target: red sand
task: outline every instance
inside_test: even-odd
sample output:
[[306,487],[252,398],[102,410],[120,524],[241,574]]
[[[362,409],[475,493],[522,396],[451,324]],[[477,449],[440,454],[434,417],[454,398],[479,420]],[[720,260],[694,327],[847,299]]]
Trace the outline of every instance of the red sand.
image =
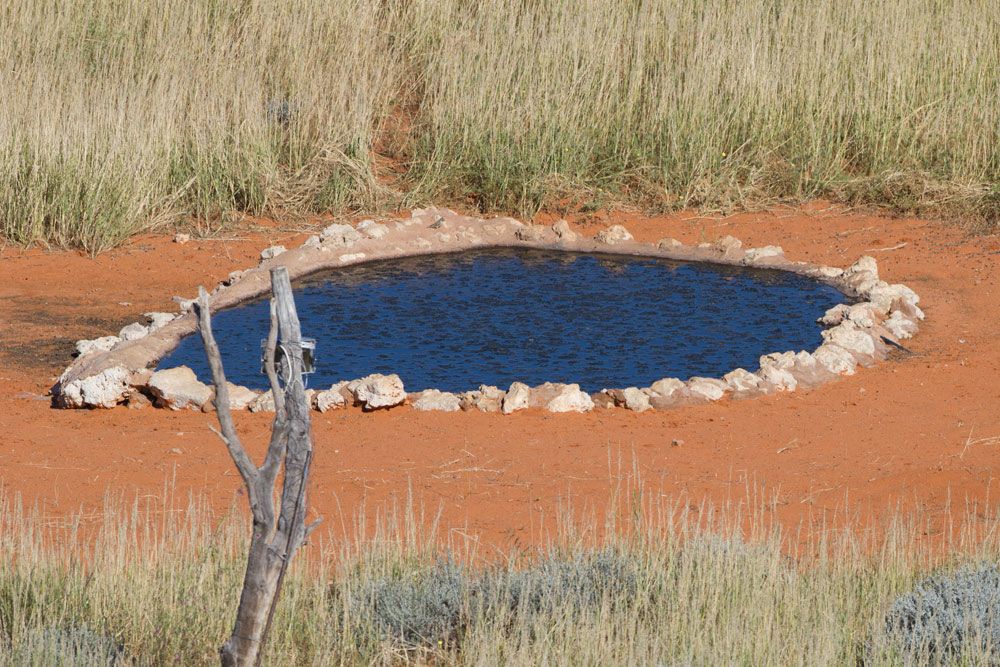
[[[987,508],[1000,442],[1000,236],[972,236],[941,222],[849,214],[819,202],[802,209],[710,219],[684,214],[650,218],[624,213],[601,213],[574,227],[590,235],[607,224],[623,223],[639,240],[653,241],[669,235],[689,244],[734,234],[748,246],[781,244],[789,258],[845,267],[865,253],[878,258],[882,279],[909,284],[921,297],[927,319],[905,355],[816,389],[747,401],[640,414],[620,410],[558,415],[530,409],[510,416],[474,413],[423,413],[405,407],[367,415],[355,410],[313,415],[316,446],[311,502],[333,532],[351,526],[359,510],[370,518],[393,495],[405,501],[409,488],[430,518],[440,510],[442,535],[456,541],[474,540],[506,550],[536,541],[555,526],[555,517],[567,495],[576,509],[591,508],[600,516],[615,482],[637,470],[650,490],[693,503],[747,499],[787,526],[807,529],[851,514],[878,518],[900,504],[923,512],[941,526],[948,512],[964,516],[968,502]],[[229,506],[241,483],[223,445],[209,429],[215,415],[157,410],[66,411],[53,409],[43,395],[70,360],[74,340],[112,334],[147,311],[175,309],[171,296],[193,297],[199,284],[210,287],[234,270],[252,266],[260,249],[276,243],[296,247],[306,235],[279,231],[242,234],[238,240],[195,240],[180,246],[166,236],[148,235],[95,258],[76,253],[3,248],[0,257],[0,483],[52,518],[99,510],[108,487],[159,498],[166,482],[175,478],[177,497],[203,492],[219,510]],[[263,456],[271,415],[237,413],[237,425],[254,456]]]

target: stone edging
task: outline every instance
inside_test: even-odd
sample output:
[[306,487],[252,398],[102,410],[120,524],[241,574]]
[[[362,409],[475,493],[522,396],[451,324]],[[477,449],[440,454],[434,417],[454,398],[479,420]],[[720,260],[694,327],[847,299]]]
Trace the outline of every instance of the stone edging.
[[[507,391],[487,386],[458,395],[432,389],[407,395],[398,376],[375,375],[338,383],[326,391],[311,392],[313,407],[321,411],[355,404],[369,410],[409,403],[417,410],[478,410],[508,413],[533,406],[559,412],[619,407],[640,411],[716,401],[724,397],[743,398],[815,386],[855,372],[857,365],[869,366],[886,357],[890,347],[915,334],[924,315],[918,306],[919,298],[908,286],[880,281],[875,259],[864,255],[847,269],[790,261],[777,245],[744,250],[740,241],[728,235],[715,243],[685,246],[672,238],[653,244],[639,243],[619,224],[586,239],[561,220],[550,226],[527,225],[510,217],[483,219],[459,215],[445,208],[415,209],[410,218],[381,224],[367,219],[356,226],[333,224],[292,251],[278,245],[262,251],[260,265],[245,271],[235,271],[212,291],[209,304],[213,312],[266,293],[270,289],[269,269],[284,264],[293,280],[315,272],[369,261],[495,247],[513,247],[651,257],[785,270],[822,281],[861,302],[834,306],[818,321],[830,327],[822,332],[824,343],[814,351],[784,352],[763,355],[756,373],[737,368],[719,379],[694,377],[686,381],[665,377],[646,388],[607,389],[589,396],[576,385],[546,383],[533,388],[515,381]],[[109,408],[122,403],[138,408],[153,401],[162,407],[212,410],[213,389],[197,381],[192,371],[184,367],[154,372],[151,367],[198,327],[192,299],[173,298],[180,306],[180,313],[147,313],[150,322],[127,325],[118,335],[77,342],[78,358],[63,373],[51,391],[56,406],[68,408]],[[230,391],[233,409],[274,410],[269,394],[233,386]]]

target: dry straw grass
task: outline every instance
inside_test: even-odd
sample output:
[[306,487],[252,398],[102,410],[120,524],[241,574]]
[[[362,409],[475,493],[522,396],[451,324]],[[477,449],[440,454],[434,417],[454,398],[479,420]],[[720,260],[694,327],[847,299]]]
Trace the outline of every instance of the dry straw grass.
[[[622,477],[604,525],[572,519],[568,507],[549,550],[509,554],[506,561],[474,551],[451,552],[435,538],[438,527],[425,521],[411,499],[376,512],[374,522],[361,511],[351,540],[326,540],[303,551],[288,575],[269,644],[265,664],[620,665],[673,664],[696,665],[884,665],[915,664],[885,632],[886,610],[948,552],[947,569],[967,561],[997,562],[997,520],[970,512],[966,529],[937,532],[930,544],[915,537],[931,527],[928,520],[899,513],[875,534],[820,529],[811,540],[782,535],[772,524],[761,493],[721,509],[668,499]],[[110,497],[96,530],[77,521],[55,527],[6,496],[0,502],[0,664],[107,665],[109,652],[124,664],[217,664],[215,649],[229,633],[241,581],[248,523],[240,510],[214,517],[202,500],[192,499],[182,513],[169,492],[129,504]],[[975,642],[953,657],[961,664],[989,664],[989,652]]]
[[[910,211],[1000,219],[1000,5],[992,0],[824,0],[745,2],[733,0],[544,0],[511,3],[506,0],[204,0],[180,3],[113,0],[50,2],[12,0],[0,20],[0,232],[15,243],[50,242],[99,250],[171,216],[195,216],[203,226],[234,212],[332,211],[433,199],[472,201],[480,207],[528,214],[571,190],[584,205],[624,199],[656,208],[752,206],[819,196]],[[393,198],[372,173],[373,151],[395,145],[406,172]],[[386,123],[393,113],[405,113],[413,123]],[[378,136],[386,128],[409,128],[398,137]]]

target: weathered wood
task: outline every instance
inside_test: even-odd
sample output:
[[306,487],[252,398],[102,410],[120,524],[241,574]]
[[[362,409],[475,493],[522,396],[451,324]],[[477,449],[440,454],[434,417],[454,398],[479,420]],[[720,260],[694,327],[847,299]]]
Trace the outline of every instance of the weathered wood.
[[[200,329],[216,389],[215,405],[221,429],[220,434],[247,486],[253,521],[246,573],[233,632],[220,651],[221,665],[242,667],[260,663],[273,612],[287,566],[298,549],[319,522],[305,526],[305,497],[312,452],[310,421],[302,374],[301,333],[287,270],[282,266],[271,270],[273,297],[271,305],[271,326],[265,351],[265,365],[276,407],[271,438],[263,466],[256,468],[240,442],[233,423],[221,357],[212,333],[208,294],[201,288],[198,303]],[[275,352],[279,334],[291,374],[282,390],[275,365]],[[276,480],[283,464],[285,470],[277,518],[273,500]]]

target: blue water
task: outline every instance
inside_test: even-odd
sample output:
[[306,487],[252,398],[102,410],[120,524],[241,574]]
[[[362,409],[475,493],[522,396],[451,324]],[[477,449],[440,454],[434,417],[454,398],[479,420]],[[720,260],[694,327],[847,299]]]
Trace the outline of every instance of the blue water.
[[[317,338],[316,373],[309,378],[309,386],[319,388],[372,373],[399,373],[408,392],[432,388],[460,392],[486,384],[507,388],[515,379],[534,386],[543,382],[577,382],[588,393],[611,387],[646,386],[663,377],[720,376],[737,367],[756,370],[761,353],[818,348],[822,341],[816,318],[846,298],[833,288],[787,272],[645,258],[527,250],[495,249],[370,263],[315,274],[293,285],[303,336]],[[260,340],[266,336],[269,320],[268,299],[258,299],[216,314],[212,323],[230,382],[266,389],[266,378],[259,373]],[[206,383],[211,379],[199,335],[185,339],[158,367],[189,366]]]

